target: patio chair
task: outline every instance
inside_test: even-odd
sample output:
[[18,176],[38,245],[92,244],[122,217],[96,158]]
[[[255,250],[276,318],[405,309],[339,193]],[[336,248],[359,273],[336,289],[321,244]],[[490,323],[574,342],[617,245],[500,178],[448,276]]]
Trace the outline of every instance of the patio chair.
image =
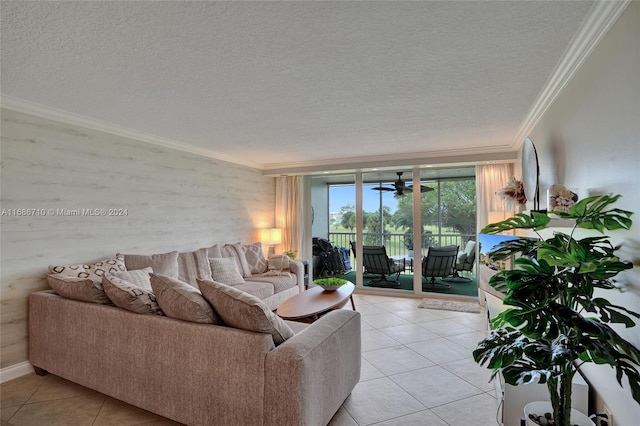
[[[365,272],[377,276],[375,279],[368,281],[369,285],[385,287],[400,287],[399,279],[399,274],[405,270],[404,262],[396,262],[388,257],[385,246],[363,246],[363,257],[362,262]],[[388,276],[396,275],[395,279],[389,279]]]
[[472,278],[461,276],[458,272],[464,271],[471,272],[475,263],[475,254],[476,242],[472,240],[469,240],[466,245],[464,251],[459,252],[457,256],[453,274],[445,279],[447,281],[470,282]]
[[427,256],[423,259],[422,266],[422,276],[428,280],[427,284],[434,288],[438,286],[445,289],[451,287],[447,284],[436,282],[436,277],[444,278],[453,274],[459,247],[454,245],[449,246],[439,247],[430,247]]

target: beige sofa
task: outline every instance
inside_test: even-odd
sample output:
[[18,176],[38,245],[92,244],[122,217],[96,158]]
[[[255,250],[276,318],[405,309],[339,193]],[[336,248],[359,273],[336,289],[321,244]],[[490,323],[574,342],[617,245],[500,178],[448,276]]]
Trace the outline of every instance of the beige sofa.
[[311,325],[287,322],[296,334],[276,348],[271,335],[246,331],[223,326],[193,323],[156,315],[141,315],[111,306],[77,301],[61,297],[50,291],[32,292],[29,301],[29,355],[31,363],[39,374],[51,373],[144,409],[188,425],[326,425],[359,381],[361,348],[359,313],[347,310],[332,311]]
[[[222,252],[215,247],[187,253],[174,252],[157,255],[121,255],[89,265],[67,266],[50,266],[51,278],[71,274],[72,281],[59,282],[58,278],[49,281],[56,291],[33,292],[29,299],[29,359],[38,374],[51,373],[157,414],[190,425],[326,425],[359,381],[361,357],[360,316],[356,311],[340,310],[330,312],[311,325],[286,321],[290,329],[287,341],[274,343],[274,336],[260,328],[234,328],[221,322],[206,324],[182,320],[180,316],[149,315],[144,304],[144,314],[106,304],[102,297],[86,298],[80,289],[95,289],[93,282],[102,276],[104,282],[110,271],[124,270],[138,272],[148,267],[168,280],[170,275],[185,286],[199,288],[198,279],[210,280],[215,274],[209,264],[212,258],[235,257],[231,263],[237,274],[230,277],[238,281],[221,284],[225,291],[241,295],[248,293],[260,299],[265,312],[281,321],[271,313],[284,301],[304,290],[304,268],[302,262],[290,261],[287,270],[260,272],[255,269],[262,258],[249,255],[252,248],[259,254],[259,245],[244,246],[239,244],[223,246]],[[89,276],[89,286],[76,287]],[[233,254],[246,252],[249,260]],[[223,299],[215,298],[200,303],[216,302]],[[267,265],[264,261],[258,269],[262,271]],[[233,315],[243,311],[232,309]],[[243,320],[251,317],[242,313]]]

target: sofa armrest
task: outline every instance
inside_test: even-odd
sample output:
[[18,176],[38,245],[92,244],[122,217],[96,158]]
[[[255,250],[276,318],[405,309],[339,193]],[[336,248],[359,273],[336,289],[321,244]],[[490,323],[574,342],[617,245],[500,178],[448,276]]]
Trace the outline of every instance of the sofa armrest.
[[329,312],[311,325],[267,354],[265,366],[265,407],[270,407],[265,412],[265,424],[283,424],[326,425],[350,393],[360,378],[361,356],[361,332],[360,313],[353,311],[342,309]]
[[289,265],[291,273],[296,275],[297,282],[300,292],[305,291],[304,278],[305,273],[304,269],[304,265],[302,262],[291,259]]

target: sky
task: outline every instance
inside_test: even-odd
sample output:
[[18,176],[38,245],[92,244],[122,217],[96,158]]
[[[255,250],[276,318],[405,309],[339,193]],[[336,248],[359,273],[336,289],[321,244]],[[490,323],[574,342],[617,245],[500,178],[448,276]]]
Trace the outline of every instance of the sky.
[[479,234],[480,248],[480,254],[486,254],[491,251],[492,251],[495,246],[504,241],[519,239],[515,236],[509,236],[493,234],[483,234]]
[[[383,201],[383,205],[391,207],[391,214],[397,210],[397,201],[394,197],[392,191],[378,191],[370,189],[373,186],[379,186],[377,185],[365,185],[363,192],[363,210],[369,212],[374,212],[378,210],[380,201],[380,195],[382,192]],[[342,206],[351,205],[355,206],[355,186],[351,185],[343,186],[330,186],[329,203],[329,212],[339,212]]]

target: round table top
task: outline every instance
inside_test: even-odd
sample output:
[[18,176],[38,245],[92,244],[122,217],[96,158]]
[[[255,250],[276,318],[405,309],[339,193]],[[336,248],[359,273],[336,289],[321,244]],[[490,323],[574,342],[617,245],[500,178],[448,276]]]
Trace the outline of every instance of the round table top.
[[277,315],[284,319],[298,319],[315,316],[324,312],[341,307],[347,302],[353,293],[355,287],[353,283],[347,282],[334,291],[326,291],[321,287],[318,286],[312,287],[292,297],[281,304],[276,311]]

